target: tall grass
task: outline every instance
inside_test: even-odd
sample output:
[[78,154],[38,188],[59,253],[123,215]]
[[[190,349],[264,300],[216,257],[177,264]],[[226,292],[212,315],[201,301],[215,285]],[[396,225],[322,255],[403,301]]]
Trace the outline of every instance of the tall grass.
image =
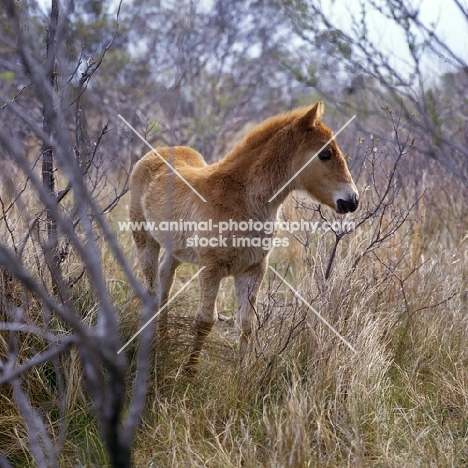
[[[468,316],[468,238],[466,234],[466,209],[450,206],[450,196],[432,184],[405,227],[396,233],[389,242],[364,257],[353,270],[353,261],[369,240],[369,229],[354,232],[341,244],[329,281],[322,278],[331,238],[316,234],[306,250],[292,239],[289,249],[274,251],[270,263],[291,282],[324,318],[357,350],[356,354],[342,342],[270,271],[261,294],[256,328],[252,336],[250,357],[246,362],[238,363],[235,331],[231,323],[218,323],[204,350],[198,376],[189,380],[181,370],[191,340],[191,324],[197,305],[196,284],[172,305],[168,340],[153,349],[150,382],[142,423],[134,443],[134,465],[160,467],[401,467],[460,467],[468,465]],[[81,384],[81,370],[75,353],[71,351],[59,360],[65,374],[67,393],[67,431],[61,457],[62,466],[107,466],[106,457],[85,391]],[[5,386],[0,393],[0,450],[17,466],[33,466],[23,421]],[[109,251],[103,253],[109,288],[119,314],[122,341],[126,341],[139,328],[140,307]],[[53,368],[44,365],[27,373],[22,385],[43,414],[56,438],[59,417]],[[91,321],[98,304],[90,293],[86,273],[73,288],[73,296],[85,320]],[[217,308],[226,315],[234,315],[232,280],[224,281]],[[45,343],[28,335],[21,338],[22,354],[25,358]],[[32,322],[42,320],[41,306],[30,296],[27,314]],[[178,272],[175,291],[197,270],[186,264]],[[135,256],[129,233],[116,233],[129,257]],[[12,301],[24,292],[13,282],[2,284]],[[66,263],[70,276],[80,271],[71,254]],[[132,343],[126,351],[134,372],[136,346]],[[125,205],[114,211],[113,221],[126,217]],[[7,335],[1,334],[2,354],[7,346]]]

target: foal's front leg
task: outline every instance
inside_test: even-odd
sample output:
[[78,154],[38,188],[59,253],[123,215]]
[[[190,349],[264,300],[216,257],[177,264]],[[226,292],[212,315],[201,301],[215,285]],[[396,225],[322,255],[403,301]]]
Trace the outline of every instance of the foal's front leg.
[[252,331],[252,327],[257,305],[257,295],[265,273],[266,267],[266,262],[253,266],[245,273],[234,278],[235,293],[237,305],[237,313],[236,324],[239,331],[239,349],[240,357],[242,360],[247,353],[249,337]]
[[186,365],[186,370],[192,373],[196,370],[197,365],[199,361],[200,353],[208,335],[212,329],[217,318],[216,305],[216,298],[218,293],[221,280],[221,276],[216,272],[207,268],[200,273],[199,281],[200,293],[200,303],[196,315],[194,329],[195,335],[190,355]]

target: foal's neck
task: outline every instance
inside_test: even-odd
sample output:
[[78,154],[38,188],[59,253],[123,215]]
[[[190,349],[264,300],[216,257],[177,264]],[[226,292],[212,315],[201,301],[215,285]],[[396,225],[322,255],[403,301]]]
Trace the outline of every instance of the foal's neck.
[[298,150],[298,145],[292,136],[279,129],[278,131],[259,145],[257,141],[246,138],[233,149],[224,159],[219,162],[216,173],[227,177],[244,187],[243,198],[248,208],[250,214],[260,220],[273,219],[282,203],[290,192],[297,186],[294,180],[285,186],[294,174],[293,162]]

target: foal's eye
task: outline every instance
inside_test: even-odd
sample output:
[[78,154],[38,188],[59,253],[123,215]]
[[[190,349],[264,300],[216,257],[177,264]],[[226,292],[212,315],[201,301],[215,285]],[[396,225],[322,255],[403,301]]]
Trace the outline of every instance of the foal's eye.
[[319,160],[323,161],[327,161],[328,160],[331,158],[331,151],[327,149],[321,151],[318,155]]

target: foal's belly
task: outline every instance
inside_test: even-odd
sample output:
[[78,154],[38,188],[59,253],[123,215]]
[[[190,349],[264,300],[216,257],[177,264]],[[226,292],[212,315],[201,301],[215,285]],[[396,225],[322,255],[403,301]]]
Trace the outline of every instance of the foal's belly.
[[247,270],[252,266],[264,262],[269,253],[270,249],[265,249],[261,247],[253,247],[239,246],[235,244],[230,236],[225,236],[224,241],[215,236],[211,237],[213,244],[222,244],[211,247],[196,245],[196,234],[185,236],[179,234],[172,237],[158,236],[156,239],[164,249],[170,251],[175,258],[181,262],[195,264],[202,266],[206,266],[218,270],[223,277],[241,274]]
[[[275,236],[274,232],[268,233],[221,229],[219,225],[221,218],[217,212],[211,225],[208,221],[211,216],[206,216],[196,205],[191,208],[186,204],[182,204],[173,212],[169,211],[165,213],[152,211],[145,213],[146,217],[161,227],[161,223],[178,221],[182,223],[179,230],[176,224],[175,229],[166,231],[158,230],[152,233],[157,242],[167,251],[171,252],[176,259],[183,263],[196,264],[217,270],[222,277],[242,274],[251,267],[265,261],[271,248],[266,241],[271,241]],[[186,223],[196,223],[198,229],[190,228],[185,230],[187,226],[194,226]],[[250,245],[254,239],[263,244]],[[224,218],[228,217],[227,213]]]

